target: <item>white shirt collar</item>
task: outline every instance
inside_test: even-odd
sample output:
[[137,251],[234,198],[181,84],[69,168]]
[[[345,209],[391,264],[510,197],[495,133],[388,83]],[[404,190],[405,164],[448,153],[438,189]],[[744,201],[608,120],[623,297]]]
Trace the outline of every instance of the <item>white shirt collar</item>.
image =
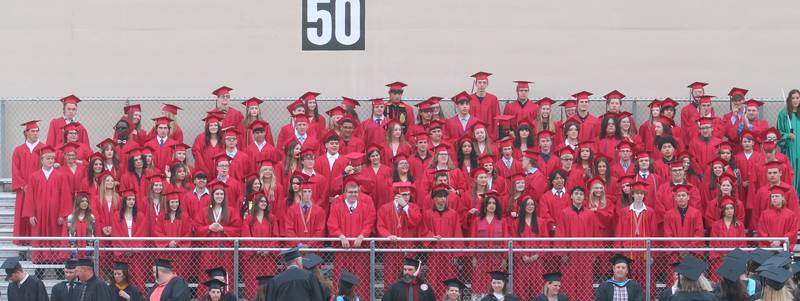
[[27,279],[28,279],[30,275],[27,273],[25,273],[25,277],[16,285],[21,286],[22,286]]
[[42,170],[46,178],[49,179],[50,174],[51,175],[54,170],[54,168],[51,168],[49,171],[43,168],[42,169]]
[[634,207],[634,203],[631,203],[629,207],[629,210],[634,211],[637,216],[641,214],[641,212],[645,211],[646,209],[646,207],[643,203],[643,206],[641,208],[637,209]]
[[354,211],[356,209],[358,204],[358,200],[357,200],[352,204],[348,203],[346,199],[345,201],[345,205],[349,208],[348,209],[351,207],[352,207]]
[[266,144],[266,140],[265,140],[260,144],[254,141],[254,143],[259,151],[261,151]]
[[26,140],[25,139],[25,143],[28,148],[30,152],[34,152],[33,151],[35,148],[40,142],[38,139],[35,143],[30,143]]
[[[558,191],[555,187],[551,189],[552,194],[555,195],[556,195]],[[563,188],[561,189],[562,195],[565,191],[565,189]]]
[[326,152],[327,158],[330,160],[328,161],[333,161],[339,158],[339,154],[338,152],[332,155],[328,152]]

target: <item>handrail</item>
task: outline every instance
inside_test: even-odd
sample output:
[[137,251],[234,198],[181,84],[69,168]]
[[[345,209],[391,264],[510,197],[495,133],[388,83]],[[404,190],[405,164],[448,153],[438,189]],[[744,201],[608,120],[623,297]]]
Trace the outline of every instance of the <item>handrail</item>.
[[[142,96],[122,97],[118,96],[98,97],[80,97],[81,101],[105,101],[148,102],[173,101],[215,101],[217,98],[202,96],[160,96],[150,97]],[[61,97],[0,97],[0,101],[60,101]],[[296,96],[267,96],[258,98],[265,101],[293,101],[299,98]],[[767,102],[785,102],[785,98],[765,97],[755,97],[756,100]],[[644,101],[649,102],[656,98],[664,98],[662,97],[626,97],[625,101]],[[332,101],[341,101],[342,97],[317,97],[316,100],[325,102]],[[414,102],[427,100],[427,97],[405,97],[402,101]],[[730,97],[715,97],[711,102],[729,102]],[[231,102],[241,102],[249,99],[251,97],[231,97]],[[689,98],[685,96],[681,97],[670,97],[677,102],[688,102]],[[516,97],[498,96],[498,101],[511,101],[516,99]],[[376,98],[374,97],[365,96],[351,98],[361,101],[365,101]],[[565,97],[549,97],[555,101],[562,101],[575,98]],[[595,97],[588,100],[592,101],[605,102],[604,98]],[[442,100],[450,100],[448,97]],[[381,97],[387,98],[382,95]]]
[[[564,237],[542,238],[519,238],[515,237],[495,238],[450,238],[444,237],[440,239],[432,238],[398,238],[394,240],[383,237],[370,237],[362,240],[366,242],[372,241],[381,242],[496,242],[519,241],[544,242],[591,242],[614,241],[708,241],[788,241],[787,237],[646,237],[642,238],[624,237]],[[50,241],[73,240],[125,241],[133,240],[140,241],[256,241],[273,241],[277,242],[288,241],[308,241],[321,242],[330,241],[334,242],[342,240],[334,237],[6,237],[7,240]],[[349,238],[350,241],[356,238]]]

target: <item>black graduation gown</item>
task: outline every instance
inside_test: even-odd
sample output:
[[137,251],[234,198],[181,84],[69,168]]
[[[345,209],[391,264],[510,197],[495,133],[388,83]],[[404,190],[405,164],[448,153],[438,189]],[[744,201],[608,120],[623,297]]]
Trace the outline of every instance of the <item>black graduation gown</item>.
[[717,296],[710,292],[678,292],[672,296],[667,300],[672,301],[718,301]]
[[7,293],[8,300],[42,301],[48,301],[49,299],[46,289],[42,281],[30,274],[20,287],[13,283],[8,284]]
[[309,271],[292,266],[291,265],[288,269],[271,279],[268,287],[267,300],[280,300],[303,301],[316,301],[323,300],[322,293],[322,289],[316,277]]
[[236,299],[235,295],[229,292],[229,293],[226,294],[223,299],[225,301],[236,301]]
[[62,281],[52,287],[50,299],[52,301],[79,301],[80,295],[83,288],[83,284],[77,281],[72,282],[73,287],[71,291],[68,289],[69,281]]
[[[130,301],[144,301],[143,297],[140,290],[134,286],[129,284],[130,285],[123,290],[130,296]],[[109,287],[112,293],[112,296],[117,298],[113,300],[122,301],[126,300],[119,296],[119,289],[115,285],[111,284]]]
[[[531,301],[546,301],[550,300],[543,294],[540,294],[532,299]],[[557,301],[570,301],[567,297],[567,296],[561,293],[560,292],[557,296]]]
[[672,292],[672,287],[666,287],[668,288],[664,288],[657,296],[657,300],[660,301],[668,301],[671,297],[673,295]]
[[[191,301],[191,293],[188,286],[187,282],[182,278],[176,276],[169,281],[163,290],[161,296],[160,301]],[[150,289],[145,300],[150,300],[150,295],[156,287]]]
[[[627,290],[628,298],[629,301],[645,301],[645,295],[644,291],[639,283],[633,280],[629,280],[625,286]],[[614,293],[614,284],[606,281],[601,283],[598,288],[595,292],[595,301],[612,301]]]
[[[489,294],[480,299],[480,301],[497,301],[498,299],[493,294]],[[509,294],[510,295],[505,295],[503,301],[519,301],[521,300],[517,297]]]
[[426,283],[416,278],[411,284],[405,283],[401,281],[395,282],[384,295],[382,301],[407,301],[408,299],[407,295],[409,290],[409,286],[413,285],[413,293],[416,294],[414,301],[436,301],[432,288]]
[[79,301],[104,301],[113,300],[111,290],[106,283],[102,281],[98,278],[96,276],[92,276],[84,285],[83,292],[80,292],[78,298]]

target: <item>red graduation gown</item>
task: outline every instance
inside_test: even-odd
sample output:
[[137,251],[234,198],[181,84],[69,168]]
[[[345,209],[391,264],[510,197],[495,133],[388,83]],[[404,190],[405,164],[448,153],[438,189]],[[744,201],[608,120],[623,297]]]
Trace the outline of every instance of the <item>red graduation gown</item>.
[[[215,222],[208,217],[208,211],[212,209],[206,206],[205,214],[202,219],[198,221],[199,223],[195,231],[195,236],[200,237],[240,237],[241,231],[241,220],[238,211],[229,211],[228,218],[224,219],[221,217],[220,225],[224,228],[222,232],[212,232],[207,228]],[[200,255],[200,262],[199,266],[201,271],[220,266],[225,268],[226,271],[232,271],[233,253],[229,252],[204,251]],[[233,241],[208,241],[200,243],[200,246],[209,248],[220,247],[233,247]]]
[[[308,213],[303,214],[303,210],[299,203],[294,203],[287,211],[285,221],[285,237],[292,237],[300,238],[307,237],[325,237],[325,221],[326,217],[324,208],[315,204],[312,205]],[[316,242],[306,241],[292,241],[291,244],[302,243],[306,245],[315,246],[320,244]]]
[[[245,296],[255,296],[258,286],[256,277],[260,275],[272,275],[276,273],[277,269],[276,265],[267,263],[275,262],[278,256],[277,252],[263,253],[249,251],[243,253],[243,258],[244,264],[242,265],[245,285]],[[276,219],[273,215],[271,224],[265,216],[260,221],[249,214],[244,220],[242,224],[242,237],[281,237],[280,231],[281,227]],[[249,248],[270,247],[279,247],[280,243],[264,241],[244,241],[241,246]]]
[[195,163],[195,168],[204,171],[208,174],[209,179],[216,177],[216,165],[213,157],[224,150],[224,142],[221,138],[216,145],[206,145],[205,140],[205,134],[201,133],[196,136],[191,150]]
[[524,103],[520,103],[519,100],[508,102],[505,106],[503,110],[503,115],[511,115],[517,117],[514,119],[518,122],[524,120],[535,121],[538,113],[539,106],[530,99]]
[[[422,222],[422,214],[420,209],[416,204],[412,203],[407,204],[407,210],[396,210],[394,200],[385,204],[378,209],[376,228],[379,237],[386,237],[393,235],[403,238],[407,238],[422,237],[425,233],[424,225]],[[402,258],[407,255],[403,253],[387,253],[384,257],[385,270],[390,271],[400,271],[402,264]],[[407,242],[397,242],[395,243],[386,243],[378,244],[382,247],[395,248],[401,248],[412,247],[416,244]],[[385,279],[385,283],[393,283],[396,279],[398,273],[393,272],[386,274]],[[408,256],[414,256],[409,253]]]
[[263,147],[259,150],[258,146],[253,142],[245,145],[245,147],[238,149],[242,150],[249,155],[250,158],[255,162],[266,159],[269,159],[276,163],[282,160],[283,155],[281,151],[280,151],[269,143],[265,142]]
[[[687,209],[684,220],[682,220],[678,208],[674,207],[665,214],[663,226],[664,232],[664,237],[703,237],[704,235],[703,221],[701,212],[690,206]],[[687,241],[671,241],[666,243],[676,248],[683,247],[702,247],[705,243],[702,241],[695,241],[691,242]]]
[[[71,212],[73,207],[72,188],[68,175],[55,169],[51,173],[47,179],[42,169],[38,169],[32,173],[28,179],[28,186],[22,211],[22,222],[29,222],[31,217],[37,218],[37,224],[31,227],[31,236],[56,237],[62,235],[66,224],[66,218]],[[60,259],[58,252],[48,252],[33,252],[33,262],[42,262]],[[61,242],[43,241],[33,241],[32,246],[55,246]],[[64,218],[64,224],[60,225],[56,222],[58,218]]]
[[688,148],[689,152],[693,157],[693,166],[697,171],[704,170],[709,164],[713,159],[717,157],[717,152],[716,145],[723,141],[715,137],[710,137],[709,142],[705,142],[698,137],[696,137],[689,143]]
[[353,136],[349,138],[351,139],[346,140],[340,137],[339,141],[340,147],[339,154],[345,155],[356,152],[364,152],[366,147],[364,141],[358,137]]
[[149,147],[148,146],[154,150],[153,155],[153,162],[157,171],[163,171],[165,166],[169,164],[172,160],[173,156],[173,149],[171,146],[178,142],[168,137],[165,141],[163,145],[160,144],[157,136],[155,136],[145,144],[145,147]]
[[[426,233],[424,236],[429,237],[440,236],[444,238],[458,238],[462,237],[462,225],[458,214],[455,210],[448,208],[444,211],[440,212],[434,209],[429,208],[424,211],[422,219]],[[429,253],[428,266],[437,267],[429,272],[437,276],[433,276],[439,279],[446,279],[458,276],[458,269],[451,262],[454,257],[459,257],[463,254],[457,253]],[[429,248],[455,248],[462,247],[463,243],[451,242],[431,242]],[[432,283],[434,287],[434,291],[443,291],[444,287],[442,284]]]
[[500,108],[498,99],[493,93],[486,92],[482,100],[479,99],[477,93],[470,94],[470,115],[474,116],[478,119],[486,123],[488,131],[490,137],[496,140],[497,134],[496,124],[493,119],[500,114]]
[[471,114],[467,120],[466,128],[462,127],[459,115],[457,114],[452,117],[445,120],[445,125],[443,131],[448,138],[452,141],[456,141],[462,138],[465,134],[469,132],[473,125],[478,121],[477,117]]
[[[769,190],[772,185],[767,184],[759,188],[753,200],[751,227],[759,227],[762,213],[771,207],[770,191]],[[796,214],[800,214],[800,205],[798,205],[798,197],[791,185],[784,182],[782,182],[778,185],[788,188],[787,192],[783,195],[786,201],[786,208]]]
[[[132,222],[131,231],[131,235],[128,234],[128,228],[125,219],[118,216],[112,221],[112,237],[126,237],[131,238],[148,236],[149,229],[151,225],[147,222],[145,214],[140,209]],[[147,271],[151,271],[150,265],[145,265],[143,261],[148,259],[143,259],[141,253],[132,252],[114,251],[114,258],[123,261],[131,263],[130,268],[132,283],[138,287],[144,287],[139,285],[144,285],[145,279],[151,279],[151,274],[147,274]],[[111,243],[113,247],[130,248],[144,246],[144,241],[137,239],[131,239],[127,240],[118,240]]]
[[[63,116],[61,116],[52,119],[49,124],[48,129],[47,138],[46,142],[57,149],[64,144],[64,133],[63,128],[67,123]],[[90,145],[87,130],[82,124],[78,129],[78,142]]]
[[[761,237],[786,237],[789,241],[789,250],[793,250],[797,240],[798,220],[795,212],[783,208],[779,209],[771,207],[761,213],[758,225],[758,235]],[[762,247],[766,247],[770,245],[770,241],[762,241],[758,243]]]
[[[23,219],[22,212],[25,200],[25,196],[29,178],[33,172],[40,168],[39,157],[36,151],[45,145],[40,141],[31,152],[25,143],[16,147],[13,152],[12,157],[12,190],[15,194],[16,199],[15,203],[13,237],[31,236],[31,230],[29,221]],[[14,244],[27,244],[27,241],[14,240]]]
[[[557,219],[556,234],[557,237],[597,237],[599,233],[598,229],[600,225],[595,212],[583,207],[578,211],[571,205],[560,211],[560,218]],[[586,269],[591,266],[595,256],[586,256],[591,254],[589,254],[585,253],[575,253],[563,254],[569,256],[569,262],[564,269],[565,275],[565,281],[572,283],[572,287],[567,293],[571,296],[575,296],[583,300],[589,300],[590,290],[592,283],[592,273],[587,273]],[[576,242],[567,242],[555,243],[554,246],[558,247],[562,246],[575,248],[596,247],[598,243]]]
[[[349,206],[346,202],[344,197],[337,198],[331,206],[327,224],[328,237],[337,238],[343,235],[349,239],[357,238],[360,235],[366,238],[371,237],[376,221],[376,214],[372,201],[367,196],[359,195],[356,206],[351,213]],[[368,273],[369,269],[369,257],[367,253],[336,253],[334,259],[334,275],[340,275],[342,271],[352,271],[361,279],[366,279],[360,277],[369,277]],[[355,289],[361,293],[368,293],[367,288]],[[342,245],[338,242],[333,242],[333,246],[338,247]],[[367,246],[362,241],[361,247]],[[351,247],[354,241],[350,239]]]
[[[152,233],[153,237],[191,237],[194,223],[192,218],[184,212],[181,212],[181,217],[171,221],[162,216],[155,221]],[[192,254],[188,252],[170,251],[169,246],[170,241],[154,241],[156,247],[166,250],[160,253],[161,258],[168,259],[178,263],[176,266],[179,273],[184,274],[192,267],[188,264]],[[182,248],[191,247],[192,241],[176,241],[176,248]],[[179,263],[184,263],[183,265]]]

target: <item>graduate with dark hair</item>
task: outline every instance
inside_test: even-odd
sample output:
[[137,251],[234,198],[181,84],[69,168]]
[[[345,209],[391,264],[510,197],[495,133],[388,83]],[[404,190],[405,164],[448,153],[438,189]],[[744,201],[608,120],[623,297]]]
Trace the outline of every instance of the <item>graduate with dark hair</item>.
[[[431,286],[424,281],[419,275],[421,271],[421,262],[412,258],[405,258],[403,265],[401,278],[396,282],[391,285],[384,295],[382,301],[404,301],[408,300],[423,301],[435,301],[435,295]],[[413,296],[409,296],[409,294],[413,294]]]
[[4,269],[6,274],[6,280],[10,282],[7,287],[7,296],[8,300],[45,301],[49,299],[43,282],[36,277],[28,274],[23,270],[18,258],[16,257],[8,257],[0,266],[0,268]]
[[630,268],[633,260],[621,254],[615,254],[611,259],[613,271],[613,277],[601,283],[595,293],[595,301],[602,301],[636,300],[641,301],[645,300],[645,293],[641,285],[634,280],[628,278]]

